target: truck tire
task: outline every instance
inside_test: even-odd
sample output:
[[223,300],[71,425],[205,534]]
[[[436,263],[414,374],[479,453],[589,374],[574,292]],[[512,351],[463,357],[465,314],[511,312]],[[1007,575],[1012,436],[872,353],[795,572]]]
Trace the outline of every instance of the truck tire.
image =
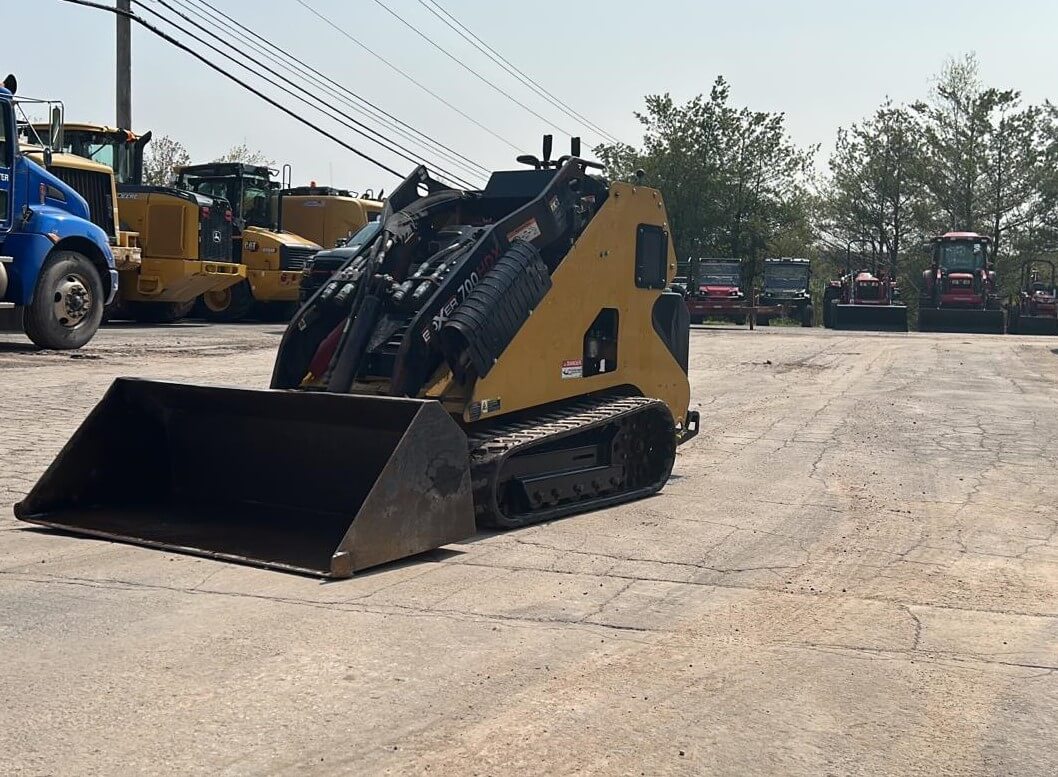
[[811,305],[807,305],[801,309],[801,327],[812,327],[814,324],[814,309]]
[[102,280],[96,268],[87,257],[75,251],[55,251],[48,257],[37,280],[32,302],[25,311],[24,328],[28,337],[40,348],[63,350],[79,349],[90,341],[100,326],[104,312],[105,295]]
[[126,302],[123,306],[128,316],[138,323],[153,323],[166,324],[178,321],[188,315],[194,306],[194,300],[184,302],[154,302],[132,301]]
[[756,326],[770,326],[770,317],[766,315],[761,316],[757,316],[756,321]]
[[202,317],[209,321],[218,322],[233,322],[245,319],[253,306],[254,301],[249,281],[244,280],[221,291],[208,292],[200,296],[200,308]]

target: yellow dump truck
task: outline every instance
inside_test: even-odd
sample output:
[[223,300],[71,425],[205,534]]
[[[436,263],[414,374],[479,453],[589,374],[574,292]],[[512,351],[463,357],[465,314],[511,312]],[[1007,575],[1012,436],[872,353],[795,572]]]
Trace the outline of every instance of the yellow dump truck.
[[284,227],[294,233],[312,241],[327,249],[343,244],[367,224],[380,218],[385,201],[369,195],[358,195],[347,190],[311,185],[280,190]]
[[224,198],[231,203],[234,216],[233,257],[247,267],[246,280],[222,290],[203,293],[200,313],[211,321],[237,321],[254,314],[266,320],[282,321],[289,319],[297,309],[302,271],[307,260],[322,248],[319,244],[283,229],[283,198],[278,198],[279,207],[274,207],[280,187],[272,178],[273,173],[268,167],[241,163],[212,163],[180,167],[177,171],[177,186],[181,189],[216,198]]
[[[93,170],[95,175],[109,174],[112,192],[106,196],[116,211],[117,237],[119,248],[134,235],[142,255],[137,264],[119,265],[121,290],[109,317],[171,323],[190,312],[196,299],[205,293],[221,292],[245,280],[247,268],[232,260],[232,209],[224,198],[213,198],[167,186],[142,185],[143,150],[152,133],[140,136],[126,130],[91,124],[66,124],[60,138],[44,140],[67,153],[53,155],[54,172],[91,202],[95,194],[86,177]],[[38,133],[48,132],[46,125],[33,125]]]

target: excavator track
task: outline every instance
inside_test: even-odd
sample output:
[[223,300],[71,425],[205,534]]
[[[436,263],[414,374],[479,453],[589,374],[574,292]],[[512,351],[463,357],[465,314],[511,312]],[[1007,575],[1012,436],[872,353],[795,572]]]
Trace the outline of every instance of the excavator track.
[[570,400],[537,412],[482,428],[472,427],[469,431],[472,488],[477,524],[484,527],[513,528],[631,501],[656,493],[666,483],[674,464],[677,435],[671,412],[664,402],[643,397],[609,393]]

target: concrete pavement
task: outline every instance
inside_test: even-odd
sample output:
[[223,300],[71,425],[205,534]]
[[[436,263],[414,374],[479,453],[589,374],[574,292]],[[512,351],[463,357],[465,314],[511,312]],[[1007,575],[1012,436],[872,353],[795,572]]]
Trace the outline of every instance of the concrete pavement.
[[1058,717],[1058,450],[1058,339],[949,335],[877,335],[794,329],[696,329],[692,336],[692,395],[702,414],[703,433],[680,451],[674,478],[657,498],[514,532],[484,535],[434,554],[336,583],[24,528],[10,511],[116,375],[145,375],[202,382],[265,386],[281,329],[275,326],[181,327],[108,329],[79,354],[43,354],[0,340],[0,740],[0,772],[7,774],[1040,774],[1058,774],[1054,732]]

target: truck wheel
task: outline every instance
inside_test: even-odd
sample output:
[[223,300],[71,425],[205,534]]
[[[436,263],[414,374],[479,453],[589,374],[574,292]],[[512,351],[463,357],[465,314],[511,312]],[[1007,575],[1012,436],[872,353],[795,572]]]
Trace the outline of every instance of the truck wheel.
[[203,317],[209,321],[220,322],[232,322],[242,320],[249,314],[254,302],[249,282],[244,280],[223,290],[206,292],[200,298]]
[[766,315],[764,316],[758,316],[756,320],[756,326],[770,326],[770,317]]
[[124,303],[125,310],[130,318],[139,323],[157,323],[164,324],[173,323],[187,316],[191,311],[194,305],[194,300],[184,302],[154,302],[132,301]]
[[807,305],[802,309],[801,318],[801,327],[812,327],[814,324],[814,310],[811,305]]
[[746,321],[746,316],[733,316],[731,320],[735,325],[740,326],[745,325]]
[[98,329],[102,319],[105,299],[103,284],[98,272],[89,259],[80,253],[72,251],[57,251],[48,258],[38,278],[32,302],[25,312],[24,328],[27,335],[38,347],[64,350],[77,349],[89,342]]
[[272,303],[261,303],[259,306],[259,315],[262,321],[273,323],[285,323],[289,321],[299,309],[299,303],[291,302],[274,302]]

